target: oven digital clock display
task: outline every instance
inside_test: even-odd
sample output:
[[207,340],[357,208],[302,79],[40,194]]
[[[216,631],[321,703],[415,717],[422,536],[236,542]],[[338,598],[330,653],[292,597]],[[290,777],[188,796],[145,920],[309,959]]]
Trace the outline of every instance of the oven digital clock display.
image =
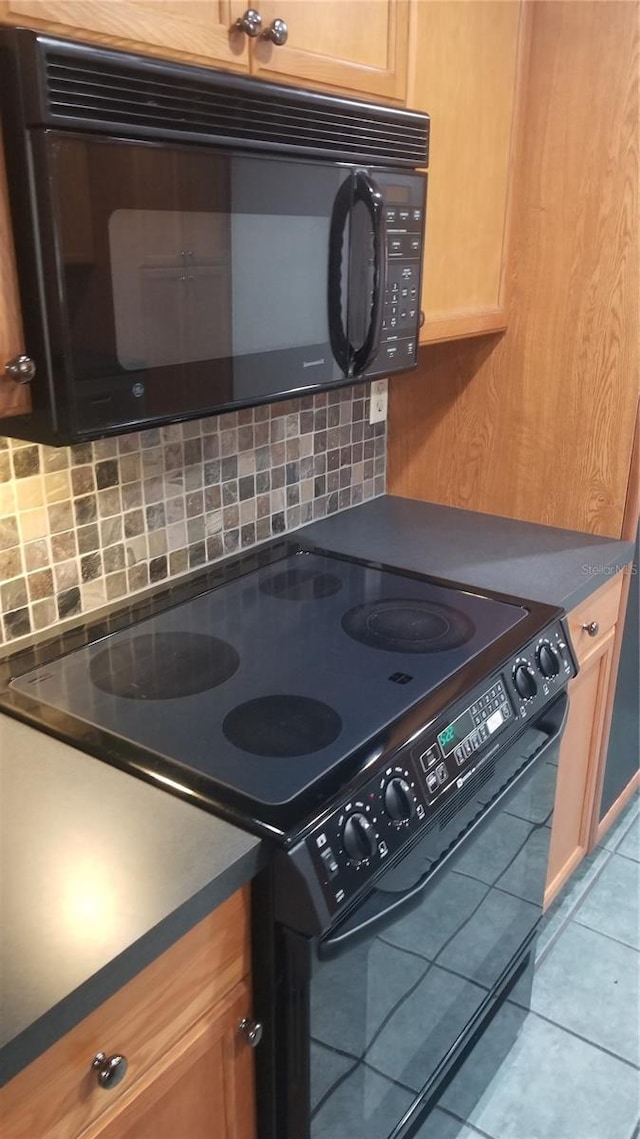
[[438,734],[437,738],[443,753],[445,757],[459,745],[474,729],[474,723],[472,713],[468,708],[465,712]]

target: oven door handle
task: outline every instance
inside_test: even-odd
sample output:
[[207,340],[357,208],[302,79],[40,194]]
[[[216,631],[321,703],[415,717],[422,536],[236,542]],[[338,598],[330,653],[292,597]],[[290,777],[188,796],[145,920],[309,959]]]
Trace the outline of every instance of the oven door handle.
[[317,942],[317,952],[320,959],[334,958],[347,950],[354,941],[359,940],[397,916],[398,912],[416,907],[438,879],[443,869],[449,866],[466,847],[466,840],[472,835],[477,836],[485,828],[494,812],[495,807],[505,802],[524,782],[531,771],[557,741],[563,732],[568,710],[568,697],[564,692],[544,713],[535,726],[527,729],[514,746],[523,747],[528,737],[530,742],[542,732],[547,734],[546,742],[536,748],[511,781],[496,796],[486,808],[470,825],[463,835],[435,866],[412,887],[382,909],[367,916],[355,926],[350,924],[342,933],[340,925],[333,933]]
[[[358,170],[342,184],[335,198],[331,219],[329,242],[328,309],[330,341],[334,357],[347,377],[360,375],[378,352],[382,325],[387,273],[387,250],[385,212],[383,195],[375,180],[364,170]],[[345,226],[357,201],[363,203],[370,215],[373,237],[373,285],[370,320],[366,336],[360,348],[355,349],[344,328],[342,314],[342,256]]]

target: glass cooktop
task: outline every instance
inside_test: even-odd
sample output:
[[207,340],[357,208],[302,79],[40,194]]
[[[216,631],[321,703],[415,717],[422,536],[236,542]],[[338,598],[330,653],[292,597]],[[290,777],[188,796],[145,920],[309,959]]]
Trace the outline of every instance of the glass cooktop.
[[176,780],[188,787],[191,779],[254,805],[256,813],[290,803],[526,616],[525,608],[407,575],[317,553],[292,552],[281,560],[255,570],[73,652],[12,681],[12,689],[173,763]]

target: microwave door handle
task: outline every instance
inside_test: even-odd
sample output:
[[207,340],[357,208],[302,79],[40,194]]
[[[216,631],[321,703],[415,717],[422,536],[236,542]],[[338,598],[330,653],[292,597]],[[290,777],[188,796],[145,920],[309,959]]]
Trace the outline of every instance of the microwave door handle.
[[361,347],[354,353],[352,375],[361,375],[379,352],[387,278],[387,243],[385,211],[383,195],[375,180],[365,171],[357,171],[354,177],[354,202],[361,201],[368,210],[372,224],[374,254],[373,283],[370,322],[366,337]]
[[[542,715],[535,728],[528,728],[513,746],[522,748],[522,753],[526,755],[529,748],[535,749],[514,777],[495,797],[464,832],[465,841],[455,843],[437,864],[433,872],[429,871],[414,885],[383,908],[369,915],[356,925],[350,925],[342,933],[339,926],[333,933],[319,941],[317,945],[318,957],[323,960],[335,958],[348,949],[353,943],[371,935],[371,931],[387,925],[396,914],[416,907],[439,878],[443,868],[457,862],[457,855],[467,847],[466,839],[473,834],[478,835],[485,829],[494,813],[493,808],[508,799],[524,782],[534,766],[538,765],[543,756],[561,737],[568,713],[568,697],[564,692]],[[547,736],[540,744],[541,735]]]
[[350,175],[341,185],[336,195],[331,215],[329,239],[328,294],[328,317],[330,342],[333,355],[345,376],[352,376],[354,349],[344,328],[342,311],[343,305],[342,287],[344,234],[354,199],[354,176]]

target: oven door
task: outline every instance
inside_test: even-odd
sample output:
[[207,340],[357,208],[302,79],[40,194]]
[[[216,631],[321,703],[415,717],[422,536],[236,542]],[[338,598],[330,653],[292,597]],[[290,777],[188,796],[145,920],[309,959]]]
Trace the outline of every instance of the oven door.
[[[435,1101],[445,1077],[471,1037],[491,1013],[530,948],[542,910],[559,744],[566,703],[564,695],[558,703],[555,732],[540,746],[541,732],[531,727],[511,749],[539,748],[537,756],[492,802],[432,870],[430,833],[397,865],[388,870],[360,908],[341,925],[314,943],[287,933],[289,980],[288,1069],[286,1076],[287,1123],[282,1133],[293,1139],[398,1139]],[[487,785],[478,795],[475,811],[487,792]],[[455,828],[457,821],[448,819],[444,830]]]
[[[361,372],[377,351],[383,313],[386,257],[383,199],[373,173],[335,164],[229,152],[213,148],[152,143],[41,130],[31,135],[42,256],[52,375],[60,418],[68,401],[67,416],[78,434],[208,413],[226,407],[261,402],[331,384]],[[410,182],[410,175],[397,175],[395,182]]]

